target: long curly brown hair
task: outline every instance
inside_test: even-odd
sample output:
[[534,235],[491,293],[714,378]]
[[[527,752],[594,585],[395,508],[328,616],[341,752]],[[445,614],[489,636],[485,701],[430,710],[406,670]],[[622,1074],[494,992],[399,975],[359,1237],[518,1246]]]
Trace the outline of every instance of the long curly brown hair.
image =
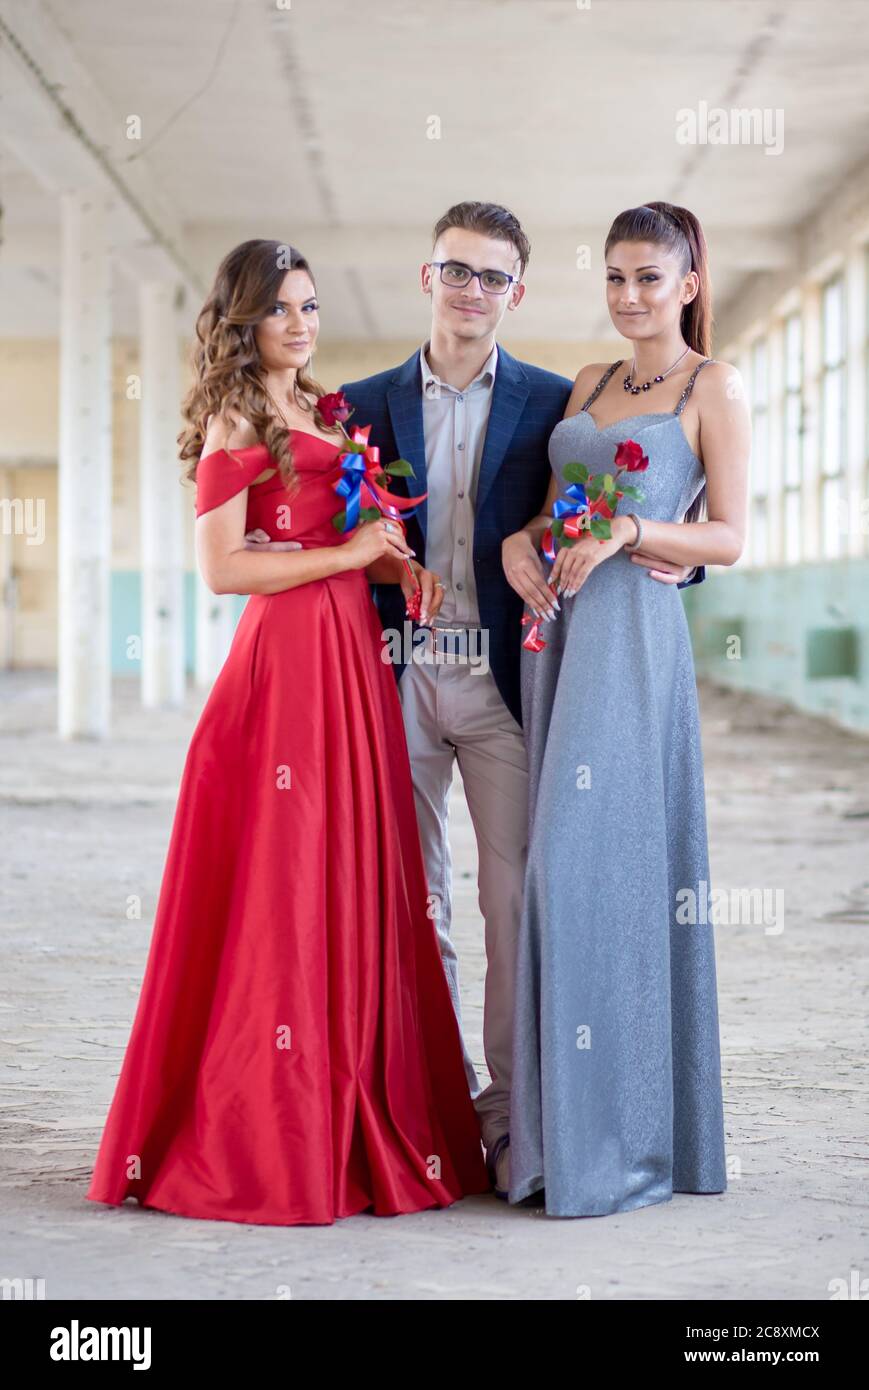
[[[183,476],[194,482],[210,416],[220,414],[229,425],[235,416],[248,420],[279,466],[283,480],[292,491],[297,486],[289,430],[279,418],[265,386],[264,373],[254,335],[255,326],[273,309],[283,279],[289,270],[305,270],[314,279],[308,262],[294,246],[273,240],[253,239],[236,246],[221,262],[211,291],[197,318],[192,359],[194,381],[182,404],[182,416],[188,423],[178,436],[180,459],[192,461]],[[322,431],[340,434],[340,426],[327,425],[309,398],[325,394],[318,382],[307,372],[307,366],[297,372],[294,383],[295,402]]]

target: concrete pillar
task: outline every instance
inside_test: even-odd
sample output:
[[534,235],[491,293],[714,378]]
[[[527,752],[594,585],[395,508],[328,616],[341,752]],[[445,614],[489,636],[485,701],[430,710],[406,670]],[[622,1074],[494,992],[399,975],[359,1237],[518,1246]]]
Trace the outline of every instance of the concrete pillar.
[[109,732],[111,684],[110,661],[111,468],[111,356],[110,269],[106,235],[106,206],[97,195],[75,191],[61,196],[62,243],[61,268],[58,530],[59,601],[58,606],[58,727],[61,738],[104,738]]
[[142,702],[145,707],[181,706],[185,692],[184,609],[184,522],[187,496],[181,485],[182,466],[178,458],[177,436],[181,426],[179,407],[179,347],[175,308],[176,286],[170,281],[144,282],[140,289],[140,373],[141,385],[139,471],[141,566]]
[[14,508],[15,502],[12,487],[13,475],[11,470],[0,465],[0,669],[11,669],[14,655],[15,615],[15,574],[13,562],[13,551],[15,528]]

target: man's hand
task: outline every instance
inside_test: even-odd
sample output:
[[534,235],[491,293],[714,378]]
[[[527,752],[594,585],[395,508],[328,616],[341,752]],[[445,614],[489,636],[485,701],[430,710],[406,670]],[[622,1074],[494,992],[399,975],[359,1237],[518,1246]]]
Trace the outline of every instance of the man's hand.
[[683,582],[694,572],[695,566],[679,566],[641,551],[631,552],[630,560],[647,568],[650,576],[660,582],[668,584],[678,584]]
[[244,534],[245,549],[257,551],[275,552],[288,551],[303,548],[301,543],[294,541],[273,541],[262,528],[257,528]]
[[[421,601],[420,623],[426,625],[431,622],[441,608],[445,593],[438,574],[424,568],[416,560],[409,560],[422,592]],[[416,590],[406,570],[402,566],[401,587],[406,600],[412,598]]]

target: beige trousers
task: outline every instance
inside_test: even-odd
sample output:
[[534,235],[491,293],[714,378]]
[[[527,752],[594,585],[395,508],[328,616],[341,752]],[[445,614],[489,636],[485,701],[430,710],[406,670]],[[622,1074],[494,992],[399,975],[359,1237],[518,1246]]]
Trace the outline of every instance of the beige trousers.
[[451,937],[451,855],[448,834],[448,805],[454,765],[457,760],[478,846],[478,900],[485,931],[486,968],[483,1021],[484,1054],[491,1080],[483,1090],[463,1038],[465,1068],[486,1148],[509,1129],[509,1112],[516,947],[521,916],[528,827],[528,781],[526,752],[522,729],[505,705],[485,661],[467,659],[467,649],[456,658],[452,644],[463,645],[462,639],[444,634],[428,644],[426,660],[414,660],[405,668],[398,685],[407,738],[417,813],[429,890],[430,914],[435,920],[442,958],[460,1029],[462,1025],[457,956]]

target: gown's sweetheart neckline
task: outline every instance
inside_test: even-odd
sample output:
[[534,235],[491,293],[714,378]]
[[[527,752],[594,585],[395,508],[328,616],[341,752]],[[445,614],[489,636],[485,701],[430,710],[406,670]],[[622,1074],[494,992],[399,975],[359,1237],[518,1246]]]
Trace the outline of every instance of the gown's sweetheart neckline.
[[[260,449],[264,450],[272,457],[267,445],[263,442],[258,441],[252,445],[236,447],[231,450],[224,448],[214,450],[212,454],[201,456],[199,460],[200,464],[209,458],[221,452],[229,454],[230,458],[234,454],[241,454]],[[318,435],[289,426],[289,434],[298,434],[322,443],[338,452],[341,445],[334,445],[329,441]]]
[[337,451],[340,449],[341,445],[333,445],[331,441],[324,439],[323,437],[310,432],[295,428],[289,427],[289,433],[302,435],[305,437],[316,440],[333,448]]
[[672,417],[676,422],[692,458],[703,468],[702,461],[691,448],[680,417],[675,411],[647,412],[624,417],[612,422],[608,425],[598,425],[590,411],[586,409],[582,409],[571,415],[565,417],[554,426],[553,434],[562,425],[581,416],[587,417],[590,421],[596,434],[602,434],[615,427],[623,425],[629,421]]

